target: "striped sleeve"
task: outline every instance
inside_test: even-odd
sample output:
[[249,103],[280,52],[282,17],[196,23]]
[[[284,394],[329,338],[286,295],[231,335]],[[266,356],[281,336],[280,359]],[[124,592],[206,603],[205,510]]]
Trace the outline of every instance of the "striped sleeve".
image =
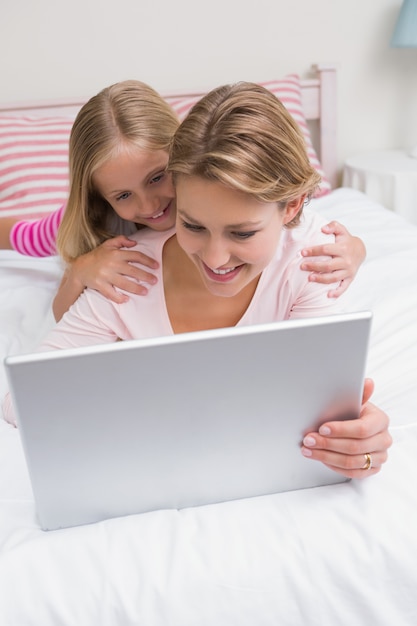
[[39,257],[51,256],[56,254],[56,239],[58,228],[62,220],[63,214],[65,210],[65,204],[60,209],[47,215],[41,219],[34,221],[27,221],[23,220],[14,224],[10,233],[10,241],[13,249],[22,254],[30,256]]

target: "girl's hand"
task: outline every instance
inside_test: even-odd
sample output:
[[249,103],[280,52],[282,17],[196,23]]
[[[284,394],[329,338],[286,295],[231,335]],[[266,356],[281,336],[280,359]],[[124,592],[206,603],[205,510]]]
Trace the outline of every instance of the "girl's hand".
[[65,272],[52,305],[53,313],[56,321],[60,320],[65,313],[76,300],[86,287],[93,288],[109,299],[119,304],[126,302],[129,298],[127,294],[119,292],[116,288],[132,294],[145,295],[149,292],[146,286],[137,281],[142,281],[151,285],[157,283],[157,278],[152,274],[131,264],[137,263],[156,270],[159,265],[155,260],[136,250],[132,251],[121,248],[131,248],[137,244],[125,236],[118,236],[108,240],[93,250],[79,257],[69,264]]
[[386,414],[380,409],[368,401],[373,391],[374,385],[372,379],[365,379],[361,411],[358,419],[342,421],[327,422],[320,427],[318,432],[308,434],[304,437],[301,451],[306,457],[320,461],[333,470],[349,478],[365,478],[379,472],[382,465],[386,462],[388,455],[387,451],[392,443],[392,438],[388,430],[389,420]]
[[[328,292],[328,296],[335,298],[343,294],[352,282],[360,266],[364,260],[366,255],[366,250],[364,244],[360,238],[352,236],[344,226],[334,220],[322,228],[323,232],[335,235],[335,243],[331,244],[326,244],[304,249],[301,253],[303,257],[314,257],[304,261],[301,265],[301,269],[312,272],[309,277],[310,281],[328,284],[340,282],[337,288],[333,289]],[[323,260],[314,260],[318,256],[325,256],[329,258]]]
[[71,267],[70,271],[83,286],[95,289],[103,295],[116,303],[122,303],[128,301],[128,295],[118,292],[115,288],[137,295],[147,295],[148,289],[142,284],[138,284],[144,282],[152,285],[157,282],[157,278],[152,274],[141,268],[136,267],[133,263],[142,265],[155,270],[160,266],[157,261],[138,251],[132,251],[121,248],[130,248],[136,245],[136,242],[124,236],[118,236],[104,242],[95,249],[75,260]]

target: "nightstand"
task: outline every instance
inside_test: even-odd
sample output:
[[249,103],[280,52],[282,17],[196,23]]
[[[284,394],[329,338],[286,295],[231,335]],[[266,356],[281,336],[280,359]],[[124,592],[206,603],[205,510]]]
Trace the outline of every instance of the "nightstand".
[[410,157],[404,150],[392,150],[366,153],[351,157],[346,160],[343,173],[343,186],[355,188],[366,193],[368,196],[412,222],[417,223],[417,158]]

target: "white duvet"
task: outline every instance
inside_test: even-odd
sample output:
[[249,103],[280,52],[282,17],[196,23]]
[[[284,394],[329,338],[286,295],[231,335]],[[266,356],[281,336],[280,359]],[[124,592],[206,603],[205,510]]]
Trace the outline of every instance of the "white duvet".
[[[358,191],[339,189],[312,204],[329,219],[337,219],[366,241],[368,258],[345,298],[346,308],[371,309],[374,314],[368,369],[376,384],[374,399],[390,415],[394,442],[383,472],[366,480],[178,511],[168,510],[110,520],[93,525],[50,532],[40,530],[18,432],[0,419],[0,626],[123,626],[128,625],[161,626],[262,626],[267,625],[350,626],[355,625],[410,626],[417,624],[417,461],[417,228],[366,198]],[[29,259],[7,251],[0,253],[0,356],[31,350],[53,322],[49,307],[62,271],[56,258]],[[3,367],[0,371],[0,395],[8,388]]]

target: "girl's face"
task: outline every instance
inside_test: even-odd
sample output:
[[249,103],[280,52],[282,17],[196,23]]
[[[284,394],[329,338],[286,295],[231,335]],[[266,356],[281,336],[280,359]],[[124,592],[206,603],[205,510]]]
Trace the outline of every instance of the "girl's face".
[[97,169],[93,176],[93,184],[100,195],[108,202],[119,217],[128,221],[147,226],[155,230],[163,231],[175,226],[175,192],[171,176],[165,171],[168,161],[168,153],[162,150],[143,150],[127,147]]
[[177,216],[176,227],[178,243],[197,267],[207,289],[214,295],[229,297],[234,296],[253,281],[257,280],[275,254],[284,224],[290,221],[300,209],[303,199],[288,203],[286,210],[281,209],[276,202],[262,202],[242,192],[231,189],[219,183],[205,180],[196,176],[179,176],[176,189],[177,197]]

